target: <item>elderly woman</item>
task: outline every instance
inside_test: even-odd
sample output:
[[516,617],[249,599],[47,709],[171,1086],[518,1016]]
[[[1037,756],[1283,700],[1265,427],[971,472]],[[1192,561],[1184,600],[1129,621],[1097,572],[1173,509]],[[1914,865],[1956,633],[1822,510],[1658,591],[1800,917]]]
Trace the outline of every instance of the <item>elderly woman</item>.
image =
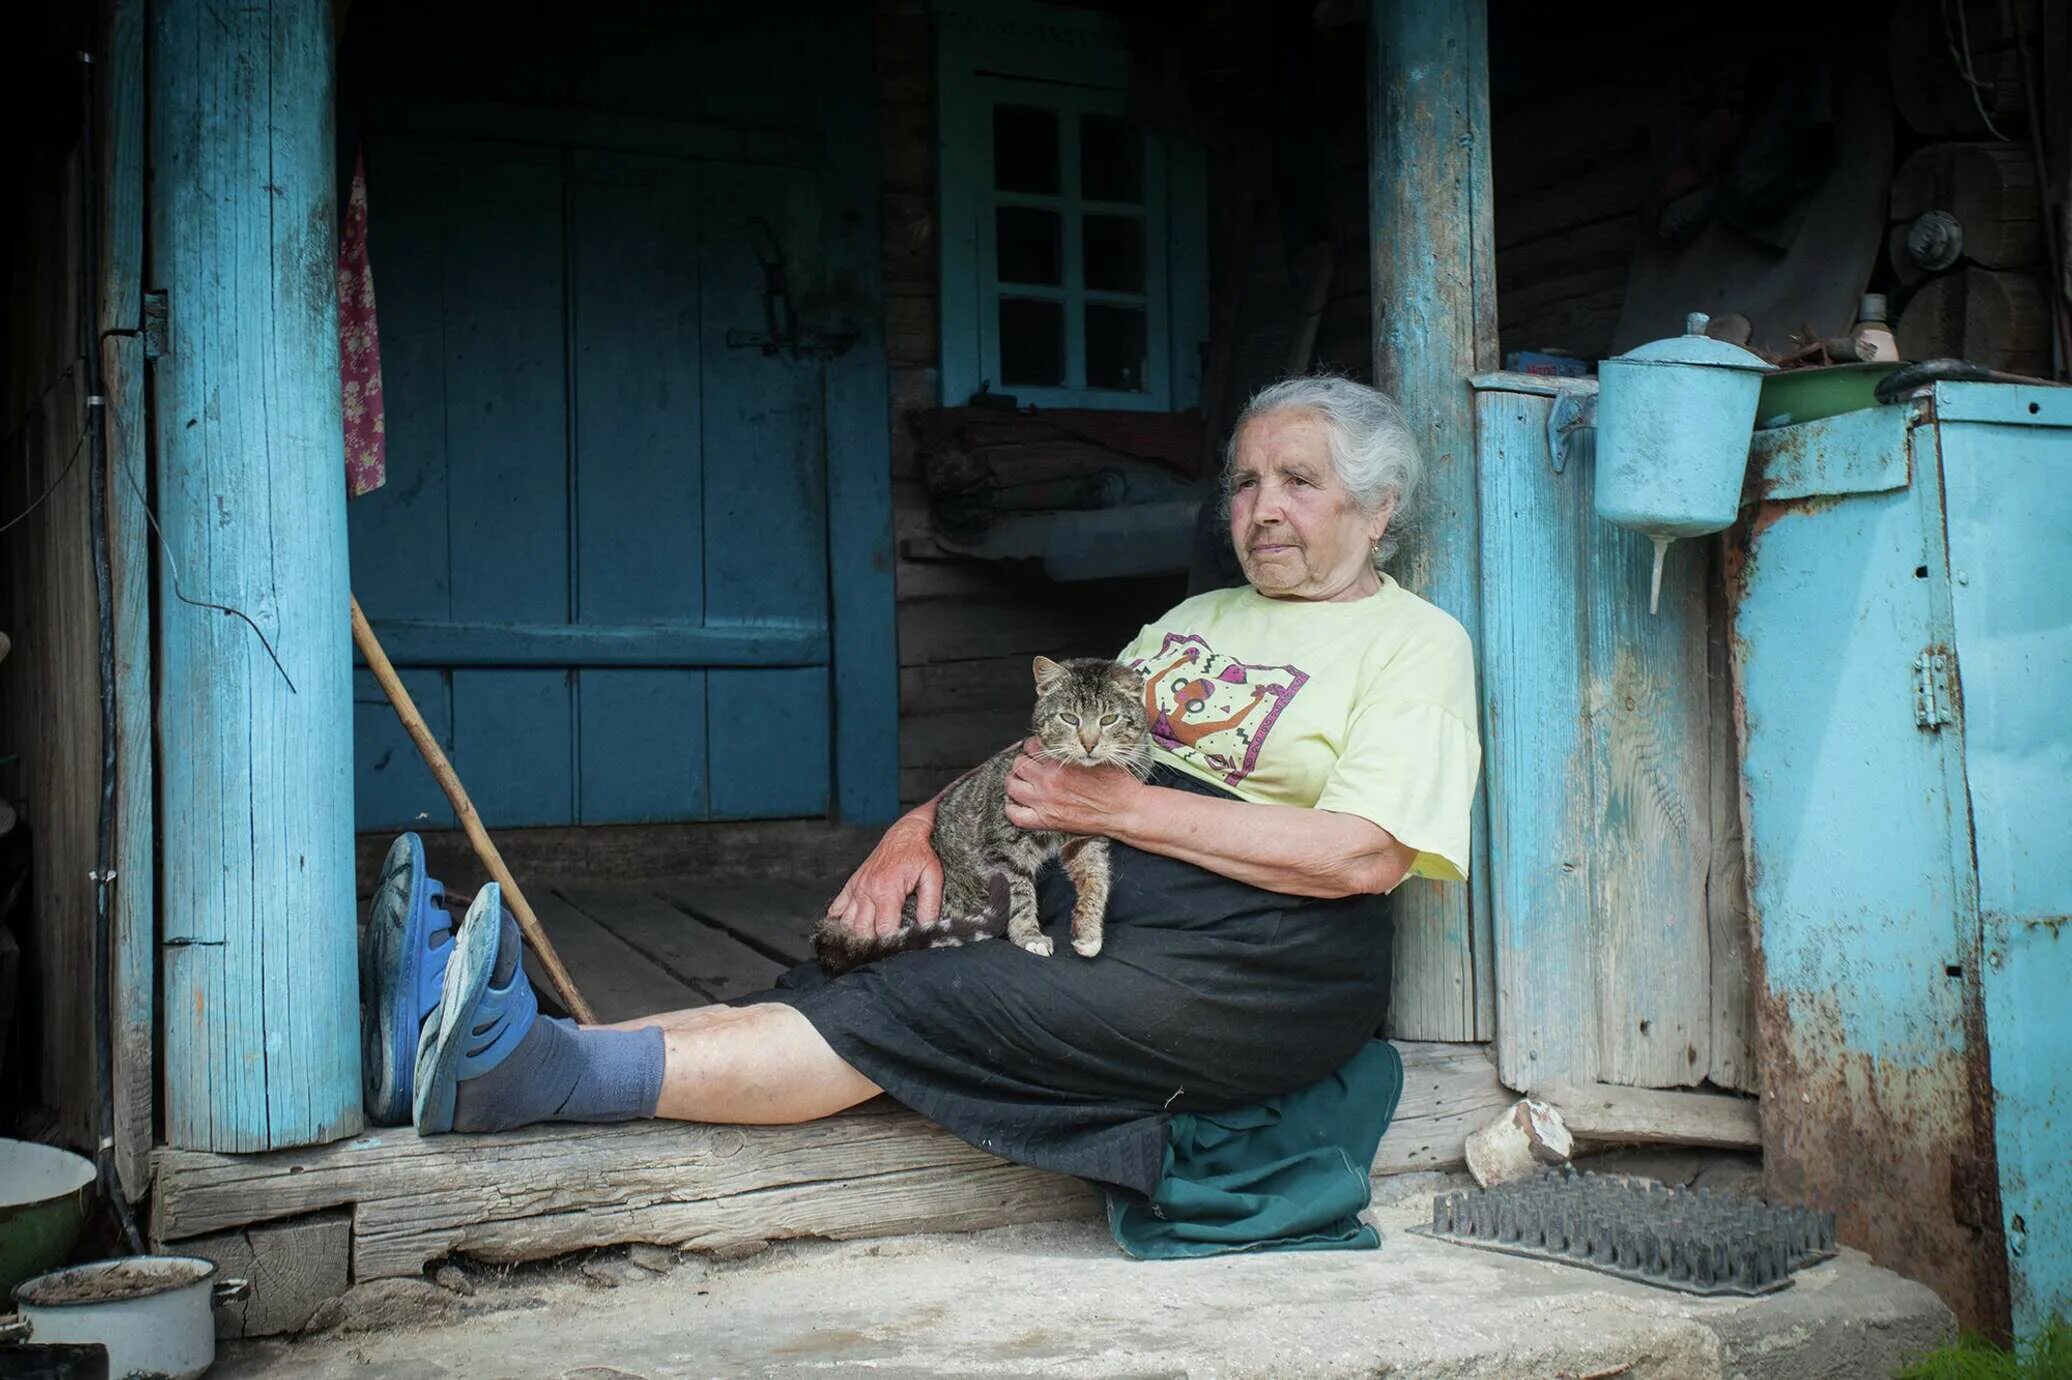
[[[487,887],[450,945],[425,932],[421,857],[400,846],[376,913],[369,1054],[369,1108],[413,1108],[420,1131],[499,1129],[538,1120],[610,1120],[652,1116],[709,1122],[780,1123],[821,1118],[885,1091],[974,1144],[1013,1160],[1148,1194],[1159,1177],[1168,1113],[1245,1106],[1310,1083],[1340,1068],[1378,1034],[1387,1013],[1391,935],[1372,899],[1412,876],[1460,880],[1467,870],[1470,800],[1480,762],[1470,646],[1460,625],[1383,573],[1418,487],[1419,448],[1397,405],[1373,389],[1337,378],[1277,383],[1251,400],[1234,428],[1225,471],[1229,533],[1247,584],[1190,598],[1145,628],[1119,655],[1144,673],[1157,767],[1142,783],[1119,768],[1064,766],[1027,751],[1008,781],[1008,814],[1015,824],[1114,840],[1106,946],[1096,959],[1041,958],[1007,942],[899,954],[829,981],[802,967],[769,993],[596,1030],[537,1017],[514,929]],[[942,892],[928,803],[892,825],[828,910],[857,933],[891,931],[909,897],[932,920]],[[1053,876],[1039,893],[1046,929],[1069,923],[1070,884]],[[425,982],[450,952],[441,986]]]

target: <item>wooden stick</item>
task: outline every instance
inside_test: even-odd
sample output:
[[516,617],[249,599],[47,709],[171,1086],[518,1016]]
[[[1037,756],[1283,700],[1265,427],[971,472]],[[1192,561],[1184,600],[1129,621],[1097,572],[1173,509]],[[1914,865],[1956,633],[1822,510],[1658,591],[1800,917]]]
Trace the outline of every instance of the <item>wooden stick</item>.
[[460,780],[395,671],[354,596],[350,596],[353,639],[446,796],[481,862],[500,887],[503,899],[567,1009],[581,1025],[595,1024],[595,1014],[581,995],[481,821]]

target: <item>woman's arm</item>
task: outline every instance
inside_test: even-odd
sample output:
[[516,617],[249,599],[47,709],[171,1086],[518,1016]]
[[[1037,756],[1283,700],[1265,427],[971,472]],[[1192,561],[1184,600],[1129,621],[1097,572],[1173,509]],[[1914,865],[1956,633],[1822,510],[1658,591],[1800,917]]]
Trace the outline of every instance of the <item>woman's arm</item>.
[[1365,818],[1333,811],[1221,799],[1141,783],[1116,767],[1068,767],[1025,752],[1008,780],[1008,818],[1018,826],[1106,836],[1147,851],[1184,860],[1229,878],[1285,894],[1324,898],[1390,892],[1408,873],[1417,852]]

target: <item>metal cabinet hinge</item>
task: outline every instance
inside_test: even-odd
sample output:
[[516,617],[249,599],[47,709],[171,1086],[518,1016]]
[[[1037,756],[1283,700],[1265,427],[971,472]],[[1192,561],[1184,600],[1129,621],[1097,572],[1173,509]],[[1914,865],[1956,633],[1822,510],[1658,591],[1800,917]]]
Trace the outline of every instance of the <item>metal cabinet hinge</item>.
[[1949,670],[1950,659],[1947,652],[1938,648],[1928,648],[1918,655],[1912,666],[1916,725],[1933,732],[1954,721],[1954,707]]
[[143,293],[142,316],[142,333],[146,360],[160,358],[170,353],[168,334],[168,295],[166,290],[149,290]]

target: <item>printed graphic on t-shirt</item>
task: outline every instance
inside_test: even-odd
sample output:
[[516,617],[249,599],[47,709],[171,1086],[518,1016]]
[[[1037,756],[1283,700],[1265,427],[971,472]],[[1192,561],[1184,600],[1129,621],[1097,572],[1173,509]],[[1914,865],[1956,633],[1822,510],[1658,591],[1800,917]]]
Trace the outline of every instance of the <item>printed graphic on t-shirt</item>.
[[1233,788],[1251,775],[1276,721],[1310,677],[1292,665],[1251,665],[1215,653],[1201,637],[1168,632],[1157,654],[1130,662],[1146,677],[1145,702],[1154,741],[1179,757],[1215,773]]

